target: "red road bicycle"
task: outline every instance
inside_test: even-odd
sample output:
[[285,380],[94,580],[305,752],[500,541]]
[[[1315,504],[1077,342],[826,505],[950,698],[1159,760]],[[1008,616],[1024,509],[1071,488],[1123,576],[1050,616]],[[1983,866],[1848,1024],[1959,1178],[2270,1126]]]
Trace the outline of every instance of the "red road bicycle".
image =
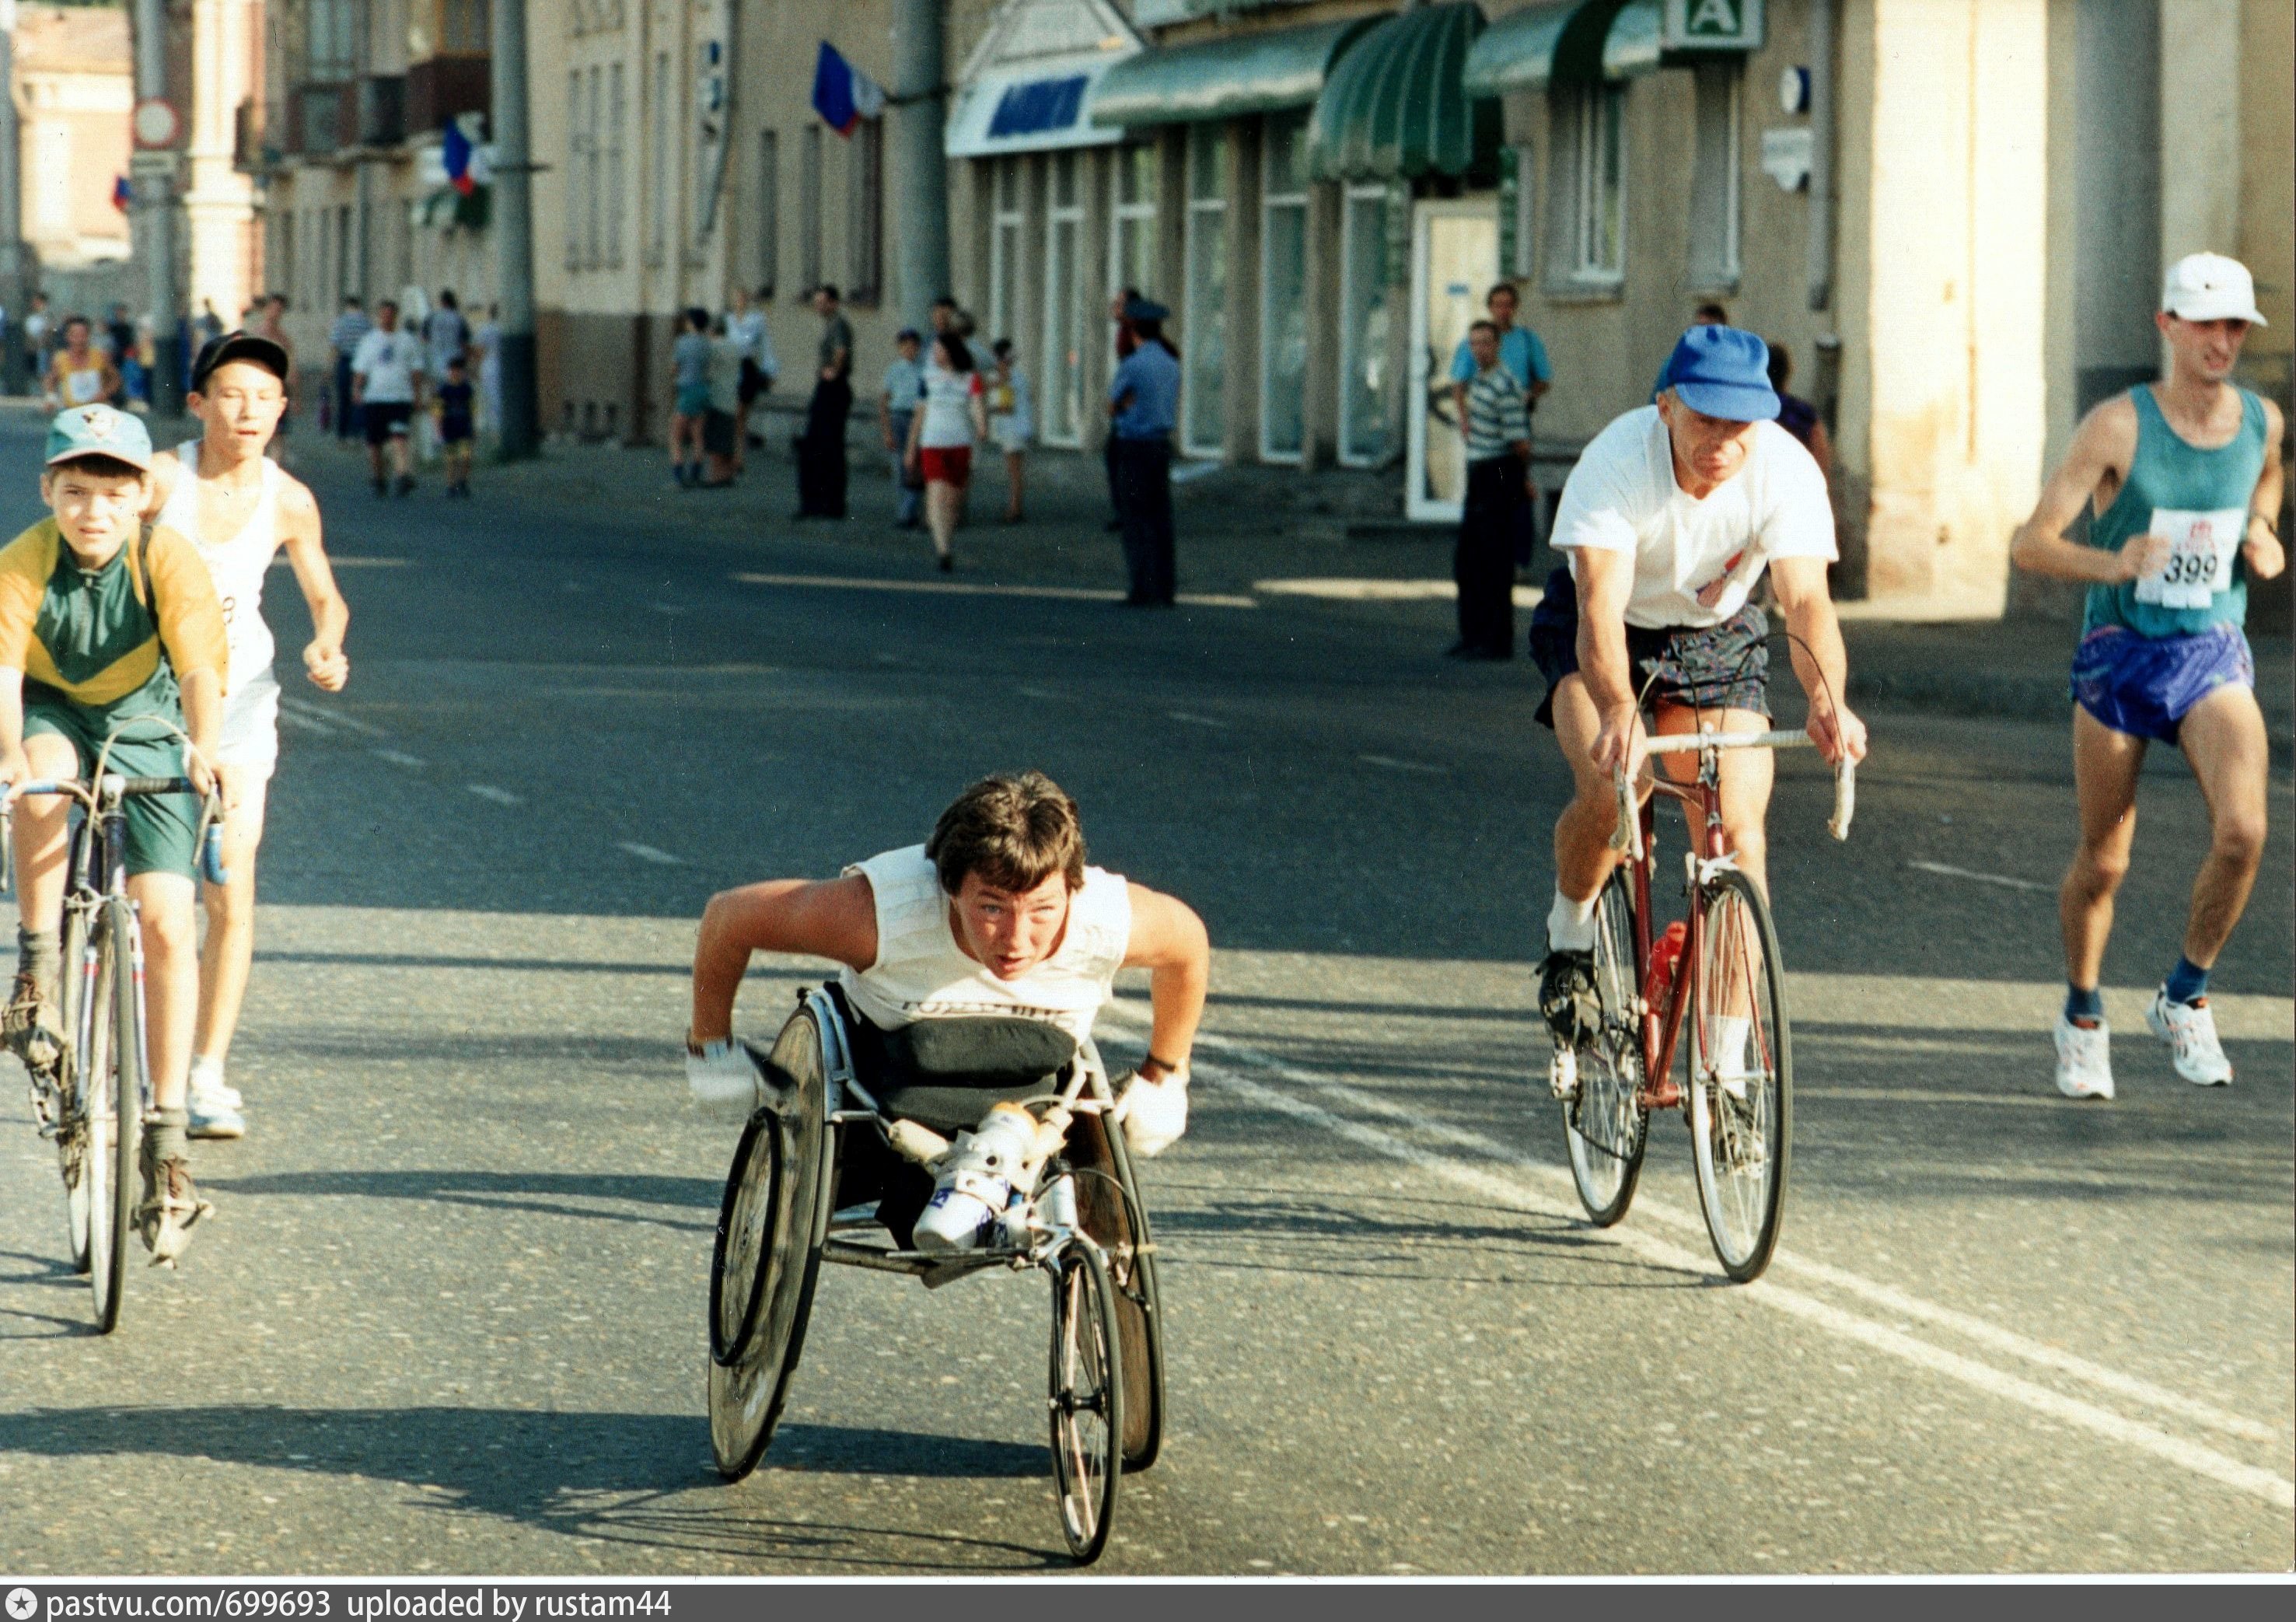
[[[1602,1012],[1599,1031],[1578,1048],[1558,1047],[1549,1077],[1561,1107],[1570,1167],[1582,1204],[1596,1225],[1610,1226],[1624,1217],[1637,1186],[1652,1110],[1685,1109],[1702,1214],[1718,1258],[1733,1282],[1751,1282],[1767,1267],[1779,1232],[1791,1148],[1792,1058],[1781,955],[1765,897],[1725,847],[1718,769],[1724,750],[1810,746],[1807,732],[1714,733],[1650,736],[1650,754],[1697,753],[1695,780],[1677,783],[1658,774],[1645,804],[1623,774],[1618,781],[1619,816],[1611,848],[1627,854],[1598,897],[1593,977]],[[1686,917],[1658,930],[1653,918],[1655,806],[1660,795],[1681,803],[1693,837],[1684,864]],[[1836,767],[1836,801],[1829,831],[1846,840],[1854,810],[1854,762]],[[1677,1051],[1686,1053],[1687,1086],[1673,1077]]]

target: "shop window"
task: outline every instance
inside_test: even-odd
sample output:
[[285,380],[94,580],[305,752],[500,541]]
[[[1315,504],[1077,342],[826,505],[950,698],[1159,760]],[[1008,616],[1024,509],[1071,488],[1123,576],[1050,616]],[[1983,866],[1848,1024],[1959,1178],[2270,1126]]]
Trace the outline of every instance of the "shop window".
[[821,125],[809,123],[801,133],[800,187],[801,279],[808,294],[822,283],[822,186],[823,136]]
[[609,65],[609,93],[605,135],[605,179],[604,183],[606,262],[617,269],[623,264],[625,202],[624,134],[626,113],[624,65],[618,61]]
[[1741,275],[1741,226],[1742,134],[1743,74],[1740,60],[1733,58],[1702,63],[1695,70],[1695,151],[1689,240],[1688,274],[1692,287],[1702,291],[1734,291]]
[[1341,254],[1340,459],[1349,466],[1376,466],[1388,459],[1391,394],[1388,291],[1388,188],[1382,184],[1349,185],[1344,198]]
[[843,291],[849,301],[865,306],[876,304],[882,291],[883,254],[882,155],[883,119],[865,118],[857,124],[849,138],[848,152],[848,285]]
[[778,138],[775,130],[764,130],[760,135],[757,219],[758,263],[757,274],[760,298],[771,298],[776,289],[779,245],[778,212]]
[[1591,83],[1557,86],[1552,93],[1554,192],[1560,228],[1551,233],[1550,280],[1560,292],[1615,286],[1623,277],[1625,225],[1624,172],[1624,86]]
[[1297,463],[1304,454],[1308,200],[1306,155],[1307,114],[1274,115],[1264,120],[1262,147],[1260,422],[1259,451],[1263,461]]
[[1189,134],[1189,184],[1187,202],[1185,318],[1182,346],[1184,355],[1183,445],[1187,453],[1210,456],[1224,453],[1226,422],[1224,389],[1228,219],[1225,181],[1228,147],[1226,130],[1218,125],[1197,125]]
[[1080,323],[1083,276],[1084,211],[1078,153],[1064,150],[1051,159],[1051,193],[1046,217],[1044,340],[1038,376],[1044,404],[1042,438],[1049,445],[1073,447],[1080,443],[1083,406]]
[[995,166],[988,323],[991,337],[1009,336],[1015,331],[1024,217],[1021,203],[1021,159],[1009,157],[992,160]]
[[1112,294],[1128,286],[1154,298],[1159,274],[1157,225],[1160,167],[1156,145],[1145,143],[1120,147],[1114,152],[1115,181],[1111,224],[1110,290]]

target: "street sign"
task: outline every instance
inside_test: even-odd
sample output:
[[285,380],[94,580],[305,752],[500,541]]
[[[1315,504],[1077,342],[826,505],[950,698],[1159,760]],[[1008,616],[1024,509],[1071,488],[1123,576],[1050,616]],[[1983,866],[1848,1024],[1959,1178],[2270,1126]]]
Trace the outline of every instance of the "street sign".
[[1765,40],[1765,0],[1665,0],[1660,45],[1669,51],[1700,50],[1751,52],[1760,49]]
[[135,145],[143,151],[157,151],[175,148],[179,144],[182,135],[182,119],[176,107],[163,97],[147,97],[138,102],[134,108],[131,123]]

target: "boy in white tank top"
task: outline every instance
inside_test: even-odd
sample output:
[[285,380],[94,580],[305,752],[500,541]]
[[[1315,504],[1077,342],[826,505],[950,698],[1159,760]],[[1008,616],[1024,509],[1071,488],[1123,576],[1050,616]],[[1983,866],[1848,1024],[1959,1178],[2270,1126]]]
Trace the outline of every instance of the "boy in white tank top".
[[278,552],[284,547],[309,609],[316,635],[302,654],[309,680],[324,692],[341,691],[349,671],[341,646],[349,615],[324,554],[319,512],[309,490],[266,455],[284,410],[291,361],[279,343],[242,331],[219,337],[204,345],[193,365],[188,405],[204,429],[201,438],[155,458],[147,519],[183,533],[209,568],[224,612],[230,651],[216,766],[238,790],[223,833],[227,884],[202,886],[209,928],[201,954],[201,992],[188,1102],[190,1136],[235,1138],[244,1134],[243,1100],[224,1079],[224,1069],[251,971],[257,851],[263,833],[268,783],[276,765],[280,687],[273,668],[275,641],[260,610],[264,581]]
[[1043,774],[1032,772],[976,782],[939,816],[931,840],[852,865],[836,881],[772,880],[714,896],[703,915],[697,944],[687,1054],[689,1085],[698,1102],[748,1112],[755,1098],[756,1070],[731,1037],[734,995],[755,951],[823,956],[840,963],[840,983],[858,1014],[888,1030],[930,1019],[990,1015],[1042,1020],[1084,1041],[1119,968],[1150,970],[1152,1022],[1147,1053],[1118,1102],[1128,1145],[1143,1156],[1159,1152],[1185,1131],[1188,1061],[1209,986],[1209,945],[1201,920],[1181,901],[1086,864],[1076,804]]

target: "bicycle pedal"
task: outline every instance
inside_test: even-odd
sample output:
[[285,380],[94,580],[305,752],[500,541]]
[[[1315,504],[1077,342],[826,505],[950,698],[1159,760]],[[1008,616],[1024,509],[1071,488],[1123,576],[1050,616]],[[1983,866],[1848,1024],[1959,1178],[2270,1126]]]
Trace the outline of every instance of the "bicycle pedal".
[[1550,1063],[1549,1082],[1552,1094],[1556,1100],[1566,1102],[1577,1096],[1578,1089],[1576,1052],[1570,1047],[1558,1047]]

